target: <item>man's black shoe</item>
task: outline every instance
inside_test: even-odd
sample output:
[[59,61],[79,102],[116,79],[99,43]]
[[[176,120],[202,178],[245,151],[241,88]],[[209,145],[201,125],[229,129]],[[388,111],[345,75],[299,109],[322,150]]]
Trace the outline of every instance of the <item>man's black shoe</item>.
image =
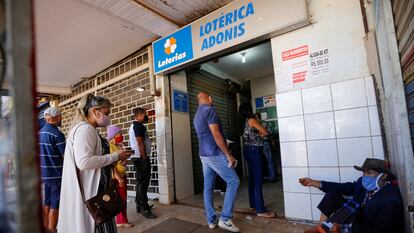
[[[136,211],[137,213],[141,213],[141,209],[140,205],[136,205]],[[148,206],[149,211],[150,210],[155,206],[152,204]]]
[[150,219],[154,219],[158,217],[152,213],[151,210],[146,210],[142,212],[142,215],[147,218]]

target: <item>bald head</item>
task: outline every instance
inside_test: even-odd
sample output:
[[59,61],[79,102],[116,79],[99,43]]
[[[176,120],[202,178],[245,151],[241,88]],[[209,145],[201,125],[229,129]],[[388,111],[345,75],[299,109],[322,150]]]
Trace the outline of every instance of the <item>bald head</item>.
[[198,101],[199,105],[206,104],[208,105],[212,105],[213,102],[212,99],[208,93],[204,92],[199,92],[199,94],[197,96]]

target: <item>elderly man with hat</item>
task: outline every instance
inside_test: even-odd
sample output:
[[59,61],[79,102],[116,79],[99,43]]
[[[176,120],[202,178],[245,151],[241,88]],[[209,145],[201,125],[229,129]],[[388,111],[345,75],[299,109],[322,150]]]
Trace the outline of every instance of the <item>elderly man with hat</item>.
[[[341,209],[351,214],[351,233],[400,233],[404,232],[404,222],[403,201],[398,187],[392,181],[395,177],[390,170],[384,160],[371,158],[367,158],[361,167],[354,166],[355,169],[364,173],[356,182],[342,183],[337,183],[315,180],[308,178],[302,178],[298,181],[304,186],[318,188],[326,194],[317,207],[321,212],[321,222],[327,223],[329,220],[341,218],[342,214],[337,214]],[[350,208],[349,202],[355,203],[358,208],[353,211],[348,211]],[[340,232],[339,226],[335,226],[332,232]],[[305,232],[322,232],[319,230],[311,230]],[[347,202],[344,196],[353,198]]]
[[65,150],[65,135],[59,130],[58,126],[60,126],[61,120],[61,114],[59,109],[55,107],[50,107],[44,111],[44,116],[46,123],[39,131],[39,144],[41,175],[43,186],[43,190],[44,206],[43,204],[44,226],[55,233],[57,224],[59,208],[61,184],[63,164],[63,157]]

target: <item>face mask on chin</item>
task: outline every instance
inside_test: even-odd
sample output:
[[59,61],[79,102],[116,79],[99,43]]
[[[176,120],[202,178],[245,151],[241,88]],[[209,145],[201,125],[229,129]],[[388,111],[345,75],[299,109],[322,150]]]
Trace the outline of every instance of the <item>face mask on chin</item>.
[[109,116],[104,114],[99,111],[98,112],[100,115],[100,117],[97,117],[96,120],[98,127],[106,127],[110,125],[111,123],[110,118]]

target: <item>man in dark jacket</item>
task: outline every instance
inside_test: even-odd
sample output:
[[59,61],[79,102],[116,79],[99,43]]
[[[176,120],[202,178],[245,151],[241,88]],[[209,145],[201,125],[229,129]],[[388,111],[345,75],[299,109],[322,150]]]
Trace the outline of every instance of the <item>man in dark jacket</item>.
[[[298,181],[304,186],[315,187],[326,193],[318,207],[321,212],[321,222],[325,221],[340,209],[346,201],[343,196],[351,196],[352,200],[361,206],[352,223],[352,233],[404,233],[404,222],[403,201],[398,187],[390,182],[395,177],[388,168],[384,160],[369,158],[364,161],[363,167],[354,166],[355,169],[363,172],[363,176],[353,183],[337,183],[313,180],[309,178],[303,178]],[[307,231],[310,232],[319,232],[317,231]]]

